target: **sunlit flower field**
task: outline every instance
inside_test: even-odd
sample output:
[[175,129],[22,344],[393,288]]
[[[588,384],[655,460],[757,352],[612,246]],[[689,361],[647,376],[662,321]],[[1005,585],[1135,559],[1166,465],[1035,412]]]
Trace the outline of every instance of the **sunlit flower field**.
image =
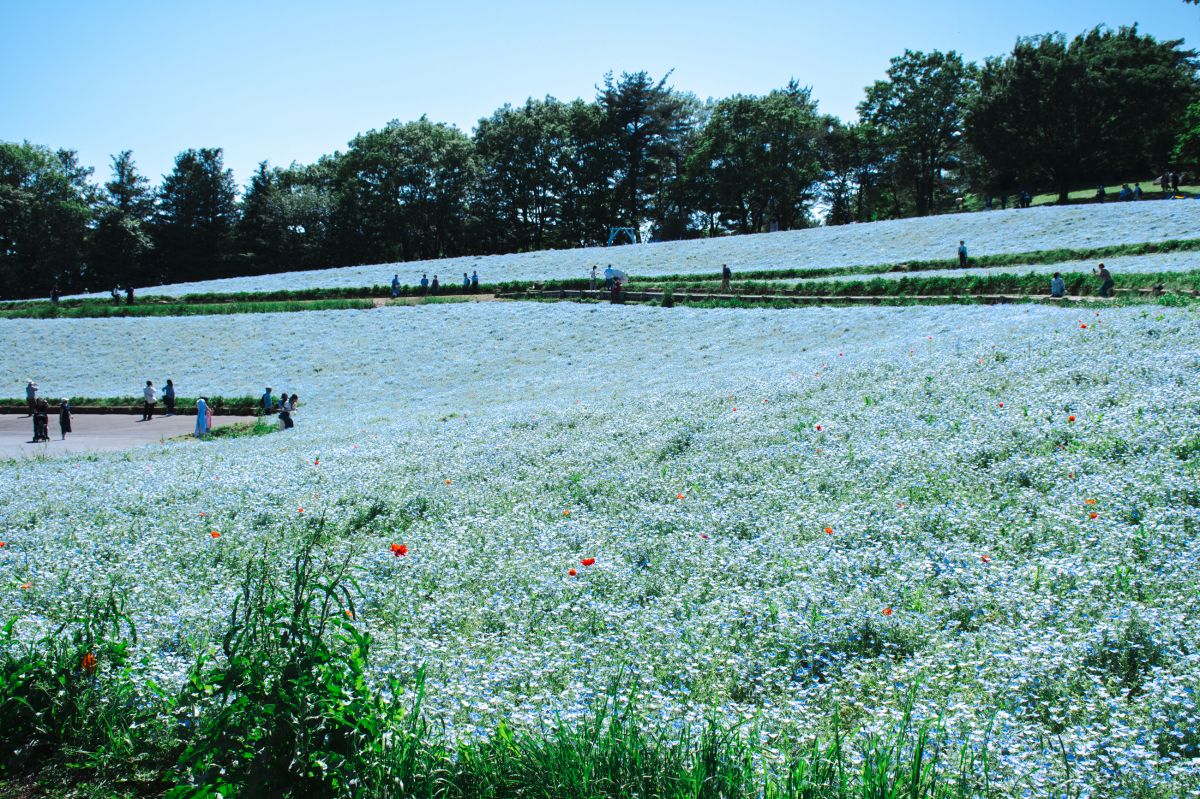
[[264,555],[284,561],[301,530],[324,524],[328,551],[353,558],[362,590],[356,620],[378,640],[380,678],[427,666],[427,706],[457,738],[490,735],[501,718],[526,727],[578,719],[617,677],[636,687],[651,718],[743,720],[777,751],[830,727],[835,706],[843,724],[875,730],[893,721],[911,689],[921,718],[942,720],[954,743],[989,753],[992,785],[1004,796],[1128,795],[1157,786],[1168,793],[1195,790],[1200,772],[1200,652],[1197,533],[1200,516],[1200,318],[1194,310],[1147,306],[1097,311],[1034,306],[729,310],[509,303],[217,317],[0,321],[0,367],[13,381],[35,378],[49,394],[132,394],[145,379],[173,378],[181,394],[258,394],[264,385],[303,396],[294,430],[258,438],[175,443],[104,455],[0,464],[0,619],[20,615],[19,632],[31,637],[111,585],[129,600],[145,674],[173,685],[226,619],[246,561]]
[[1061,248],[1081,248],[1193,238],[1200,229],[1200,201],[1147,201],[1139,203],[1053,207],[949,215],[705,240],[548,251],[391,264],[380,264],[176,284],[143,288],[141,292],[168,295],[215,292],[246,292],[387,285],[395,273],[403,284],[416,285],[423,274],[438,275],[443,285],[460,284],[464,272],[478,271],[482,283],[587,277],[593,264],[602,271],[608,263],[636,277],[676,274],[719,274],[723,262],[737,271],[886,264],[915,260],[955,258],[959,240],[965,240],[972,255],[1025,252]]

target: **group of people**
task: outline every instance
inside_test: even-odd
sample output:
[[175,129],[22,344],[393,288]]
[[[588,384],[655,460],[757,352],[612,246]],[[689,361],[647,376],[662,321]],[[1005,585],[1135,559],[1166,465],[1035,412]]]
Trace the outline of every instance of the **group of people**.
[[[110,290],[110,295],[114,304],[118,306],[121,302],[121,290],[119,286],[115,286]],[[126,296],[126,301],[128,305],[134,305],[134,289],[132,286],[128,286],[124,289]]]
[[[32,443],[48,442],[50,438],[48,433],[50,407],[46,400],[37,396],[39,388],[37,383],[27,379],[26,394],[28,413],[33,422],[33,436]],[[60,398],[60,403],[58,411],[60,427],[61,440],[65,440],[67,434],[72,432],[72,414],[68,398]]]
[[[158,394],[152,380],[147,380],[143,392],[143,412],[141,421],[151,421],[158,398]],[[162,397],[166,410],[166,416],[175,416],[176,393],[172,379],[167,379],[163,390]]]
[[[422,296],[438,293],[441,287],[441,283],[436,273],[430,281],[427,273],[423,273],[418,284]],[[479,289],[479,277],[476,270],[469,275],[464,271],[462,282],[462,293],[477,293]],[[402,285],[397,274],[394,274],[391,283],[391,295],[393,299],[399,297]]]
[[289,396],[286,392],[277,399],[273,396],[273,389],[268,386],[260,399],[260,408],[264,414],[273,413],[278,413],[279,422],[281,429],[290,429],[294,427],[294,415],[299,403],[299,395],[294,393]]
[[[1099,297],[1113,297],[1114,280],[1111,273],[1103,262],[1096,268],[1092,270],[1092,274],[1099,278],[1101,282]],[[1055,299],[1066,297],[1066,289],[1065,280],[1060,272],[1055,271],[1052,276],[1050,287],[1050,296]]]

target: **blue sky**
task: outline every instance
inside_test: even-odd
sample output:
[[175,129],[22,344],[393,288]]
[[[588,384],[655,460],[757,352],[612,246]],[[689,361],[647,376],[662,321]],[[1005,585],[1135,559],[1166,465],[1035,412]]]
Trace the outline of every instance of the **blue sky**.
[[1072,35],[1102,22],[1112,27],[1138,22],[1144,32],[1200,46],[1200,9],[1175,0],[974,0],[907,2],[892,0],[761,0],[757,2],[543,2],[532,0],[433,3],[180,0],[85,2],[0,0],[0,140],[22,140],[79,150],[81,160],[107,179],[110,154],[131,148],[140,169],[157,182],[183,148],[221,146],[241,185],[263,158],[274,164],[310,161],[341,148],[358,132],[425,115],[470,131],[477,120],[507,102],[518,105],[528,97],[593,98],[604,73],[646,69],[656,76],[674,68],[672,85],[704,98],[770,91],[793,78],[810,87],[822,110],[850,119],[866,85],[884,74],[890,58],[906,49],[956,49],[972,60],[1008,51],[1018,36],[1059,30]]

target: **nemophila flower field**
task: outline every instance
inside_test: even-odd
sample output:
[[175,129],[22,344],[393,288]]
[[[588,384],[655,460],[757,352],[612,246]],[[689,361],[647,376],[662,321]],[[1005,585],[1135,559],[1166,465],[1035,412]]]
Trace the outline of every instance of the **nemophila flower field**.
[[379,264],[146,287],[141,292],[177,296],[193,293],[270,291],[288,289],[357,287],[388,284],[395,273],[406,285],[416,285],[422,274],[438,275],[445,286],[460,283],[462,274],[477,270],[483,283],[587,277],[593,264],[603,270],[607,263],[636,277],[676,274],[716,274],[725,262],[735,271],[880,264],[955,257],[959,239],[965,239],[973,255],[1012,253],[1061,248],[1080,248],[1192,238],[1200,225],[1200,202],[1148,202],[1052,207],[959,214],[707,240],[549,251],[392,264]]
[[[18,632],[31,637],[73,612],[90,593],[115,585],[137,625],[139,669],[162,685],[175,685],[224,624],[246,562],[264,554],[286,562],[299,535],[323,523],[329,555],[351,557],[362,593],[353,621],[377,639],[376,680],[426,667],[426,707],[456,739],[493,735],[500,720],[524,729],[581,719],[618,676],[635,688],[650,718],[682,723],[715,716],[763,739],[767,758],[831,727],[835,707],[844,725],[871,731],[893,723],[911,689],[919,719],[941,719],[952,745],[988,752],[992,791],[1003,796],[1183,795],[1200,779],[1198,573],[1200,320],[1194,310],[1145,307],[1097,311],[1034,306],[729,310],[510,303],[258,316],[0,322],[0,364],[5,374],[34,378],[52,393],[127,393],[147,376],[174,379],[181,392],[243,394],[267,385],[303,396],[294,431],[259,438],[170,444],[110,455],[5,463],[0,498],[0,617],[21,616]],[[27,346],[30,341],[70,341],[70,348]]]

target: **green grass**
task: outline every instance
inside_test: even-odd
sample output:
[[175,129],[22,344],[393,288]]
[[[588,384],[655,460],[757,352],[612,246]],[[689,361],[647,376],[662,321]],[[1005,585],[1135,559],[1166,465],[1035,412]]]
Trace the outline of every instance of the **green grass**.
[[222,634],[220,651],[199,655],[184,686],[175,691],[143,681],[127,654],[137,634],[114,591],[84,601],[80,613],[33,643],[20,640],[14,619],[0,633],[0,796],[106,796],[205,799],[233,796],[477,799],[615,799],[635,796],[668,799],[964,799],[988,791],[987,754],[946,746],[946,733],[933,722],[918,723],[909,715],[918,688],[908,689],[901,719],[881,734],[864,735],[842,725],[835,711],[827,732],[803,744],[771,741],[777,753],[766,759],[757,730],[710,719],[704,724],[674,726],[642,716],[633,693],[615,683],[579,722],[541,729],[514,729],[503,722],[486,737],[453,742],[441,735],[439,722],[423,714],[423,668],[404,670],[388,663],[384,686],[372,686],[367,676],[381,672],[372,659],[373,640],[356,622],[358,593],[349,558],[328,556],[322,545],[351,533],[317,522],[291,534],[300,540],[290,567],[282,570],[264,557],[249,560]]
[[6,308],[0,310],[0,318],[38,318],[43,319],[74,318],[160,317],[335,310],[361,310],[374,308],[372,300],[340,299],[319,299],[308,301],[236,301],[213,303],[191,303],[185,302],[163,303],[154,302],[131,305],[116,305],[99,301],[78,301],[71,303],[62,303],[57,307],[49,303],[8,303]]
[[[144,399],[140,396],[120,396],[118,397],[70,397],[69,402],[73,408],[84,407],[134,407],[140,410]],[[235,397],[209,396],[207,400],[208,405],[213,408],[215,415],[234,411],[243,412],[259,409],[259,398],[248,396]],[[194,414],[197,398],[187,397],[176,397],[176,409],[180,414],[190,413]],[[0,406],[26,406],[26,399],[0,398]],[[47,401],[57,407],[58,398],[46,397]],[[161,397],[155,411],[162,412],[164,408]]]
[[257,437],[270,434],[280,430],[279,424],[268,421],[268,418],[260,416],[249,422],[217,426],[210,431],[207,437],[211,439],[223,439],[253,437]]

